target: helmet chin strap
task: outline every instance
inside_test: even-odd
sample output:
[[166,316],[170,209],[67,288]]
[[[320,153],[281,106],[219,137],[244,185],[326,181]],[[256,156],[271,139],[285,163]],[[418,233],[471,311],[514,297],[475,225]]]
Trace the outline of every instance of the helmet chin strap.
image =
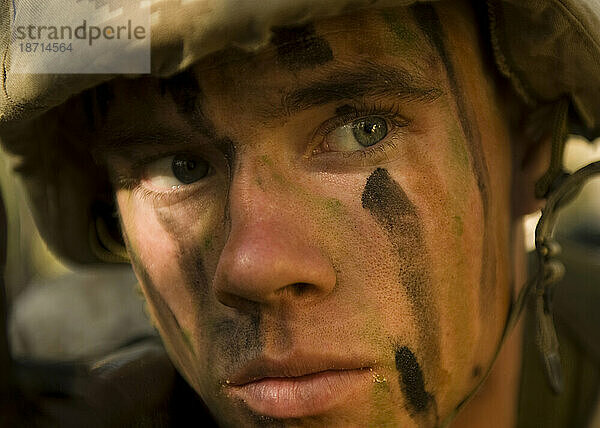
[[563,384],[558,342],[552,315],[552,300],[555,286],[562,279],[564,272],[564,267],[560,261],[555,258],[560,252],[560,245],[554,240],[553,235],[559,211],[575,198],[586,182],[594,175],[600,175],[600,161],[590,164],[571,174],[564,173],[558,177],[558,182],[554,182],[551,190],[547,196],[546,204],[542,211],[542,215],[536,227],[535,236],[537,267],[533,277],[528,280],[511,309],[501,344],[507,335],[516,323],[529,297],[535,296],[536,332],[536,340],[544,365],[549,385],[557,395],[562,391]]
[[443,422],[441,427],[447,427],[463,407],[476,393],[487,379],[505,341],[517,323],[529,299],[535,297],[536,333],[536,341],[544,366],[548,383],[554,394],[561,394],[563,387],[562,370],[559,351],[559,345],[552,314],[552,299],[555,286],[562,279],[565,270],[563,264],[555,258],[561,251],[560,245],[554,240],[553,235],[559,211],[575,198],[588,180],[595,175],[600,175],[600,161],[594,162],[569,175],[562,167],[564,149],[568,134],[568,115],[569,103],[568,99],[563,99],[555,103],[553,114],[554,125],[550,168],[536,184],[536,197],[547,200],[535,230],[535,240],[537,267],[520,291],[510,309],[502,336],[490,365],[479,383]]

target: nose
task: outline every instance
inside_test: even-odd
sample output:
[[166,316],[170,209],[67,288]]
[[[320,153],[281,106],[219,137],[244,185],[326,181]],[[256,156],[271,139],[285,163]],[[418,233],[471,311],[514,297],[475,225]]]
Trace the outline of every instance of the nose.
[[336,272],[330,260],[320,249],[316,239],[312,239],[305,226],[306,216],[291,209],[289,199],[275,191],[267,192],[255,186],[247,185],[250,180],[239,180],[230,187],[229,217],[231,224],[229,235],[221,254],[216,270],[213,285],[217,298],[227,306],[238,307],[249,301],[264,304],[275,304],[285,299],[297,301],[319,298],[327,295],[334,289],[336,282]]

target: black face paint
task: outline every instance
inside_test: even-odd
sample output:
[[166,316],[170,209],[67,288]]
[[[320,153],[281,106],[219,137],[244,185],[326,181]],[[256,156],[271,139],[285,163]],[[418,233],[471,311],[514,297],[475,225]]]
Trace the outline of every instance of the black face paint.
[[200,312],[206,315],[199,326],[206,334],[209,347],[206,351],[207,365],[211,367],[225,367],[230,371],[234,371],[251,360],[260,356],[264,347],[264,341],[261,334],[261,313],[260,306],[257,302],[245,301],[238,308],[234,317],[218,314],[211,310],[210,284],[204,266],[203,260],[205,256],[202,241],[190,242],[193,237],[187,237],[186,231],[173,216],[174,214],[168,209],[157,209],[157,217],[165,230],[178,245],[178,254],[177,261],[183,277],[183,282],[180,286],[185,287],[198,307]]
[[[260,321],[261,317],[259,305],[254,302],[246,301],[241,309],[239,317],[233,318],[224,318],[207,320],[207,326],[211,343],[219,350],[215,354],[225,356],[228,364],[237,364],[244,354],[249,358],[256,357],[262,349],[262,343],[260,337]],[[203,261],[205,257],[202,240],[195,242],[189,242],[194,237],[187,237],[187,232],[173,217],[173,213],[168,209],[157,209],[157,217],[165,230],[177,244],[179,249],[177,260],[179,267],[184,279],[182,284],[194,299],[194,303],[199,306],[202,313],[210,313],[209,291],[210,283],[206,274]]]
[[178,263],[185,279],[185,286],[198,304],[200,304],[204,311],[208,303],[209,287],[209,283],[204,266],[203,259],[204,255],[199,247],[188,251],[180,250]]
[[472,373],[473,378],[479,378],[482,372],[482,367],[479,365],[475,365],[477,366],[474,366]]
[[484,305],[484,298],[490,301],[494,299],[495,287],[494,289],[495,262],[494,247],[489,240],[491,236],[489,229],[489,173],[483,150],[480,132],[477,126],[474,111],[467,101],[464,90],[458,81],[454,67],[446,48],[445,38],[442,26],[434,7],[428,4],[419,4],[410,8],[421,30],[428,39],[430,43],[437,51],[440,58],[445,66],[448,81],[456,102],[460,123],[467,142],[471,157],[472,166],[475,173],[483,207],[484,223],[482,261],[482,270],[480,280],[481,287],[488,293],[481,293],[480,304]]
[[[205,241],[194,236],[190,236],[185,222],[178,221],[177,214],[168,207],[156,209],[157,218],[164,229],[177,244],[178,250],[177,261],[183,277],[183,284],[203,313],[208,315],[203,321],[202,329],[206,332],[210,347],[207,351],[207,361],[209,367],[226,367],[230,371],[260,356],[264,347],[264,340],[261,333],[261,309],[259,303],[248,301],[241,303],[235,316],[225,316],[211,311],[210,282],[206,273],[203,260],[206,256]],[[233,178],[236,154],[234,142],[226,138],[217,140],[213,143],[223,154],[227,162],[229,184]],[[229,228],[230,219],[229,210],[229,197],[228,194],[223,217],[223,226],[225,230]]]
[[236,145],[231,139],[227,138],[223,138],[216,141],[215,144],[218,147],[225,157],[229,168],[229,179],[231,180],[233,177],[233,167],[235,166],[236,158]]
[[[169,207],[156,209],[157,217],[164,229],[178,245],[177,261],[183,277],[184,286],[193,298],[195,303],[206,316],[200,328],[206,332],[210,346],[206,356],[209,367],[218,367],[235,368],[260,355],[264,346],[260,331],[261,315],[259,305],[252,302],[245,302],[244,308],[235,318],[214,313],[210,307],[210,284],[204,266],[205,250],[201,239],[195,242],[196,237],[190,236],[186,223],[179,220]],[[202,111],[202,92],[195,75],[191,72],[184,72],[172,78],[161,81],[161,88],[163,95],[170,94],[177,106],[178,111],[204,135],[212,139],[214,144],[222,153],[226,161],[228,182],[232,183],[236,159],[236,151],[234,142],[227,138],[218,138],[214,126]],[[229,209],[229,197],[227,193],[222,225],[227,229],[230,222]]]
[[427,251],[425,247],[422,224],[415,207],[400,186],[393,179],[385,169],[378,168],[368,177],[362,196],[362,206],[369,211],[388,235],[400,258],[400,282],[406,289],[411,305],[421,329],[421,337],[429,361],[436,361],[439,348],[438,325],[438,317],[434,310],[434,303],[430,297],[431,280],[428,274]]
[[[128,243],[130,257],[133,266],[138,276],[139,281],[145,285],[145,289],[148,296],[148,300],[155,306],[157,321],[168,331],[172,331],[179,332],[181,340],[192,354],[196,354],[195,353],[189,332],[181,327],[177,319],[166,302],[158,292],[150,276],[138,256]],[[125,233],[123,238],[127,241]]]
[[167,79],[160,79],[160,90],[162,95],[170,94],[177,107],[178,113],[190,114],[194,112],[196,108],[198,98],[201,92],[198,81],[191,70],[188,70]]
[[231,204],[230,195],[230,188],[234,178],[235,168],[239,168],[241,164],[237,163],[236,148],[235,144],[230,138],[225,138],[218,141],[218,145],[224,154],[227,161],[228,175],[228,181],[225,207],[223,215],[223,224],[226,228],[230,228],[230,208]]
[[269,417],[257,414],[253,412],[250,412],[250,418],[253,422],[252,426],[264,428],[285,428],[289,425],[283,421],[279,420]]
[[423,374],[419,365],[414,355],[408,347],[399,347],[395,353],[395,362],[396,368],[399,373],[399,383],[401,388],[407,399],[410,410],[416,413],[422,413],[428,410],[435,398],[425,390],[425,384]]
[[310,23],[302,26],[278,27],[273,27],[271,42],[277,48],[278,58],[286,68],[294,71],[317,66],[333,60],[333,53],[329,44],[324,38],[316,35],[315,31],[314,24]]
[[261,332],[261,311],[258,303],[252,302],[248,302],[253,304],[251,308],[245,308],[244,313],[237,314],[235,318],[224,317],[210,321],[208,334],[212,349],[210,353],[209,367],[212,360],[217,359],[219,366],[226,367],[232,371],[241,368],[250,361],[259,357],[263,351],[264,345],[264,341]]
[[196,76],[190,69],[167,79],[161,79],[159,82],[159,88],[162,96],[169,94],[175,103],[178,113],[183,116],[188,123],[199,133],[209,138],[215,138],[216,132],[212,123],[206,118],[202,109],[203,93]]
[[[431,288],[431,280],[427,273],[427,253],[424,242],[423,229],[417,210],[398,183],[393,180],[386,169],[378,168],[368,177],[362,197],[362,206],[370,212],[382,228],[386,231],[400,258],[400,283],[405,287],[420,330],[419,338],[426,360],[434,364],[438,361],[439,351],[439,327],[438,316],[434,309],[434,303],[428,293]],[[435,399],[425,391],[425,381],[421,370],[412,352],[407,347],[400,347],[395,352],[396,367],[400,373],[399,380],[402,389],[407,398],[410,409],[415,413],[423,413],[432,410],[428,417],[438,418]]]

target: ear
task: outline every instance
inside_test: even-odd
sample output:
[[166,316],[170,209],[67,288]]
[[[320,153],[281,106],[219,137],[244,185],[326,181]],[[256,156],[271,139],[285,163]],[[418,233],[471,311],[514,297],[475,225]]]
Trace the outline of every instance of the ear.
[[535,186],[537,181],[543,176],[550,166],[552,139],[552,135],[547,133],[542,136],[535,136],[526,130],[515,137],[516,143],[514,147],[513,166],[513,185],[512,192],[513,214],[515,218],[535,212],[543,207],[544,203],[544,199],[537,199],[535,195]]
[[89,239],[91,248],[98,259],[106,262],[117,263],[129,263],[129,257],[125,245],[121,231],[120,222],[114,203],[98,200],[92,205],[92,222]]

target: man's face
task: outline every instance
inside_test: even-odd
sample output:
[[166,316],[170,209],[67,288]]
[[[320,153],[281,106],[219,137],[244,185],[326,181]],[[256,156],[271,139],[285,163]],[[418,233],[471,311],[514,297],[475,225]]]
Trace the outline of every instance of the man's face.
[[250,56],[233,50],[218,54],[169,81],[117,81],[106,125],[105,156],[113,172],[122,224],[132,262],[159,330],[174,362],[222,425],[433,426],[444,420],[480,381],[490,365],[503,331],[511,289],[509,253],[511,162],[508,126],[479,50],[474,21],[466,7],[442,6],[363,12],[290,29],[276,28],[270,47]]

